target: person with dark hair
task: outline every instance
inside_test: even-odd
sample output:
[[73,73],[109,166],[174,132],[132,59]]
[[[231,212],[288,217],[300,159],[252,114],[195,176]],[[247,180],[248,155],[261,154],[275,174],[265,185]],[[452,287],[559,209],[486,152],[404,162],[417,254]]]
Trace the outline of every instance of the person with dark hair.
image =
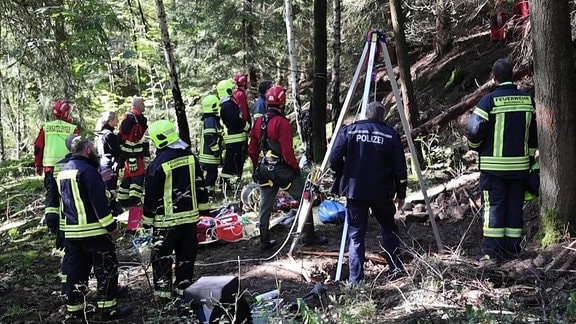
[[336,173],[336,177],[340,179],[338,184],[339,194],[347,199],[347,214],[349,246],[349,283],[357,284],[364,279],[365,245],[365,237],[368,224],[369,208],[381,227],[382,245],[386,251],[385,256],[389,266],[388,273],[390,279],[397,278],[404,275],[404,268],[399,256],[399,239],[398,228],[394,220],[395,211],[403,206],[407,187],[407,166],[399,134],[391,127],[384,123],[385,113],[385,108],[380,102],[373,102],[368,105],[366,115],[367,119],[358,121],[342,129],[337,135],[329,160],[331,167]]
[[265,114],[267,110],[267,107],[265,97],[267,91],[272,87],[273,83],[273,82],[269,80],[264,80],[266,81],[262,81],[259,85],[259,95],[258,99],[254,102],[252,114],[254,120],[259,117]]
[[[268,110],[266,114],[256,119],[250,135],[250,143],[248,152],[254,167],[253,176],[256,182],[260,184],[261,196],[259,210],[259,223],[261,250],[266,251],[275,245],[276,241],[270,239],[269,230],[270,218],[279,188],[287,191],[294,199],[299,201],[303,193],[304,181],[300,174],[300,169],[294,153],[292,128],[289,121],[284,115],[286,92],[282,86],[277,85],[270,87],[266,94],[266,102],[268,106]],[[307,216],[303,231],[302,241],[304,245],[321,245],[327,243],[327,238],[315,235],[314,225],[312,213]]]
[[517,258],[521,250],[521,242],[523,227],[523,203],[526,183],[531,167],[535,162],[535,154],[537,147],[537,134],[534,101],[530,94],[519,90],[512,82],[513,72],[512,66],[506,59],[499,59],[493,64],[492,72],[497,88],[480,99],[467,124],[468,147],[478,152],[480,175],[479,185],[482,192],[482,201],[484,206],[483,237],[482,248],[484,255],[477,260],[484,264],[494,264],[506,259]]
[[71,139],[70,150],[71,155],[70,160],[58,174],[57,178],[62,214],[61,229],[64,233],[65,265],[63,263],[63,272],[67,277],[65,288],[67,312],[76,317],[85,318],[86,300],[84,294],[87,290],[87,285],[91,270],[93,269],[97,282],[98,299],[97,304],[98,318],[102,320],[113,320],[123,318],[130,315],[132,311],[130,307],[118,307],[116,298],[118,291],[118,263],[113,236],[117,234],[119,227],[117,222],[110,213],[105,185],[99,170],[99,161],[93,142],[77,137]]

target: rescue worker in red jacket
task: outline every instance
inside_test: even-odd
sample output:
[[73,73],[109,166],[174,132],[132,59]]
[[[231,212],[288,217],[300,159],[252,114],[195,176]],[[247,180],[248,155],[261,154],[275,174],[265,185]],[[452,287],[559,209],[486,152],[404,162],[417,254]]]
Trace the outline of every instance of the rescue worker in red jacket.
[[[286,97],[286,93],[282,86],[276,85],[267,90],[266,101],[268,110],[266,114],[256,119],[250,134],[250,143],[248,152],[253,164],[255,181],[261,185],[261,195],[259,209],[259,223],[261,250],[266,251],[275,245],[276,241],[270,239],[269,230],[270,216],[275,203],[277,194],[280,189],[287,191],[295,200],[300,200],[305,183],[300,174],[299,166],[294,153],[292,127],[289,120],[285,117],[284,112]],[[327,238],[315,235],[312,213],[307,216],[303,231],[302,241],[304,245],[319,245],[327,243]]]
[[506,28],[506,24],[510,18],[510,14],[506,7],[507,3],[502,0],[495,0],[493,5],[489,6],[490,16],[490,40],[494,42],[504,42],[507,37]]
[[482,198],[484,206],[483,239],[482,248],[485,255],[479,258],[480,262],[497,263],[504,259],[517,258],[521,250],[521,242],[523,227],[523,205],[526,181],[529,175],[530,168],[533,163],[537,145],[537,135],[534,102],[530,94],[519,90],[512,82],[513,71],[511,63],[504,59],[499,59],[493,64],[492,71],[497,87],[494,91],[486,95],[479,101],[470,118],[467,125],[468,146],[472,149],[478,151],[480,175],[479,186],[483,193]]
[[218,97],[220,98],[220,113],[221,119],[224,125],[224,141],[226,150],[223,167],[220,175],[223,180],[224,187],[231,188],[230,179],[236,176],[238,180],[242,177],[243,168],[246,157],[246,150],[248,137],[247,133],[250,129],[250,123],[243,119],[240,108],[232,98],[234,83],[228,79],[219,82],[216,87]]
[[[177,297],[183,298],[184,291],[192,282],[198,242],[196,232],[200,214],[208,215],[208,196],[199,162],[189,149],[189,145],[180,139],[173,123],[166,120],[160,120],[151,124],[148,133],[157,150],[156,158],[149,165],[146,175],[146,186],[143,209],[143,223],[145,227],[153,227],[154,248],[152,258],[154,289],[154,294],[164,302],[168,302],[175,292]],[[173,274],[172,268],[175,263],[175,282],[172,278]],[[175,252],[175,260],[172,259]]]
[[246,92],[248,81],[248,75],[241,72],[237,72],[234,77],[234,81],[236,85],[236,88],[232,96],[234,100],[237,104],[241,110],[242,118],[249,123],[251,123],[251,118],[248,106],[248,100]]
[[144,158],[148,153],[148,148],[147,143],[143,142],[143,137],[147,129],[147,120],[143,113],[145,109],[144,99],[140,97],[135,97],[132,102],[132,108],[124,116],[119,128],[119,135],[122,154],[125,161],[124,174],[118,192],[118,200],[122,206],[127,207],[140,205],[143,195],[143,189],[145,169]]
[[98,301],[97,302],[98,318],[102,320],[113,320],[129,316],[132,311],[130,307],[119,307],[116,300],[118,285],[118,264],[113,236],[118,232],[118,224],[111,214],[108,205],[108,198],[103,179],[99,171],[99,160],[94,145],[91,141],[77,137],[72,140],[70,161],[65,165],[58,175],[57,179],[58,187],[61,198],[61,208],[63,215],[62,225],[61,229],[64,233],[65,240],[64,244],[66,265],[63,264],[63,273],[67,274],[66,289],[66,304],[68,313],[83,319],[86,306],[84,292],[92,269],[97,280]]
[[55,118],[53,121],[46,122],[41,129],[34,143],[34,161],[37,174],[40,175],[44,174],[44,186],[46,190],[45,205],[45,218],[58,218],[59,212],[58,208],[51,206],[52,202],[59,200],[58,191],[53,174],[54,167],[57,162],[63,159],[68,152],[65,143],[66,138],[70,135],[75,134],[79,134],[78,128],[73,124],[69,118],[69,114],[71,110],[70,104],[61,98],[55,102],[52,107],[52,112]]

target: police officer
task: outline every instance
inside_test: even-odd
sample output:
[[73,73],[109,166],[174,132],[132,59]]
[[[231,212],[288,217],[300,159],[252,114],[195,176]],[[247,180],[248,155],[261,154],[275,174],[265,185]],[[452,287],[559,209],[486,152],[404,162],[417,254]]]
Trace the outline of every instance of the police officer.
[[470,118],[467,125],[468,146],[472,149],[478,151],[480,175],[479,185],[482,192],[482,200],[484,205],[483,240],[482,247],[484,255],[479,258],[479,262],[496,263],[508,258],[517,258],[521,250],[520,244],[523,230],[523,202],[525,190],[525,183],[529,175],[529,170],[534,161],[535,152],[537,147],[537,133],[533,98],[527,93],[519,90],[512,82],[513,71],[511,63],[504,59],[499,59],[492,65],[492,74],[497,87],[494,91],[486,95],[479,101]]
[[71,108],[70,104],[63,99],[59,99],[52,105],[52,113],[56,120],[46,122],[40,130],[38,135],[34,143],[34,160],[37,174],[40,175],[44,174],[44,186],[46,190],[45,211],[45,218],[57,219],[59,215],[59,210],[52,206],[54,201],[59,201],[58,191],[54,177],[53,170],[56,163],[64,158],[68,151],[65,145],[65,141],[68,136],[72,134],[79,134],[79,130],[70,120],[69,115]]
[[[200,213],[209,210],[208,197],[201,169],[197,159],[191,152],[188,145],[180,139],[173,123],[165,120],[160,120],[151,124],[148,133],[157,150],[156,158],[149,165],[146,175],[146,186],[143,209],[143,222],[145,227],[153,227],[154,248],[152,258],[154,289],[154,294],[162,300],[166,301],[175,295],[182,298],[185,290],[192,282],[198,243],[196,233]],[[175,251],[175,283],[172,278],[173,254]]]
[[70,161],[66,164],[58,175],[57,180],[60,195],[63,216],[62,229],[65,239],[65,263],[63,267],[67,280],[65,288],[67,311],[77,317],[84,318],[85,300],[83,292],[87,289],[78,287],[86,286],[92,267],[97,281],[98,299],[97,306],[100,320],[112,320],[122,318],[130,315],[132,311],[130,307],[118,307],[116,298],[118,283],[118,264],[113,237],[118,231],[118,225],[112,216],[108,207],[108,200],[104,182],[98,170],[99,162],[93,142],[78,137],[72,140]]
[[119,134],[122,153],[125,160],[125,165],[123,177],[118,192],[118,201],[125,207],[140,205],[143,194],[143,187],[145,170],[144,159],[148,152],[147,143],[142,141],[144,135],[147,129],[147,120],[143,113],[145,109],[144,99],[140,97],[135,97],[132,101],[132,108],[124,116],[119,128]]
[[[293,138],[292,127],[289,120],[285,117],[284,112],[286,97],[286,92],[282,86],[276,85],[267,90],[266,101],[269,111],[263,116],[256,119],[250,135],[250,143],[248,152],[254,167],[254,178],[261,186],[261,196],[259,208],[259,223],[261,250],[266,251],[275,245],[276,241],[270,239],[269,230],[269,223],[271,214],[279,189],[285,190],[296,200],[300,200],[304,186],[304,181],[300,174],[300,169],[293,150]],[[307,216],[303,232],[302,240],[304,245],[319,245],[327,243],[327,238],[315,235],[312,213]]]
[[220,105],[218,97],[214,95],[209,95],[202,99],[201,105],[203,110],[203,117],[202,115],[203,127],[200,142],[199,162],[205,174],[206,187],[208,191],[209,195],[213,195],[218,173],[218,167],[221,163],[222,159],[222,153],[223,145],[222,132],[219,115],[220,111]]
[[337,136],[329,160],[332,168],[340,178],[339,187],[340,195],[347,197],[347,212],[349,247],[349,282],[355,284],[364,279],[365,239],[369,208],[381,227],[382,244],[386,252],[385,256],[389,266],[388,275],[393,278],[403,275],[403,266],[398,256],[399,243],[398,228],[394,220],[396,210],[394,203],[400,208],[404,203],[407,185],[407,167],[399,134],[392,128],[384,123],[385,109],[381,103],[373,102],[368,105],[366,115],[367,119],[356,122],[342,129]]
[[266,81],[262,81],[259,85],[259,96],[255,102],[253,106],[253,118],[255,119],[265,114],[267,110],[266,100],[265,97],[266,93],[270,88],[273,84],[273,82],[269,80],[264,80]]
[[224,141],[226,150],[223,167],[221,173],[221,177],[224,181],[226,187],[230,187],[230,181],[234,176],[241,177],[242,175],[244,162],[246,158],[245,154],[248,136],[247,133],[250,129],[250,123],[243,119],[240,108],[232,98],[234,83],[230,80],[222,80],[217,85],[217,94],[220,99],[220,104],[221,108],[220,113],[225,130],[224,135]]

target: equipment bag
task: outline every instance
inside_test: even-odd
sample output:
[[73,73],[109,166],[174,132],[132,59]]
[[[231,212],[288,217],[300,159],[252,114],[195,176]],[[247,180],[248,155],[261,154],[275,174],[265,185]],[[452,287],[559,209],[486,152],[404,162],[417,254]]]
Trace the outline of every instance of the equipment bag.
[[240,216],[236,213],[233,212],[219,216],[216,219],[217,224],[215,230],[217,238],[224,241],[229,242],[234,242],[243,239],[243,230]]
[[344,204],[334,200],[326,199],[320,203],[318,212],[319,220],[323,223],[344,224],[346,212]]

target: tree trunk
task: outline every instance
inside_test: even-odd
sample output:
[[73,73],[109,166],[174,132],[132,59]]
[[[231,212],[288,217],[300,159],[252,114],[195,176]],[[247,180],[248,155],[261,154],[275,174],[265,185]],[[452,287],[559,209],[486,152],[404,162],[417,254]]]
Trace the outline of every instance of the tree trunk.
[[[404,18],[401,6],[401,0],[390,0],[390,10],[392,23],[395,37],[397,58],[399,70],[401,87],[403,98],[404,109],[411,128],[418,126],[419,115],[417,102],[415,96],[411,77],[410,64],[408,56],[408,47],[404,31]],[[390,76],[388,77],[392,78],[395,76]]]
[[190,145],[191,143],[189,128],[185,108],[186,108],[182,98],[181,92],[179,88],[178,77],[172,50],[172,46],[170,40],[165,9],[163,0],[156,0],[156,5],[158,14],[159,26],[163,45],[166,64],[169,72],[173,97],[180,138]]
[[301,149],[306,153],[309,144],[306,139],[306,135],[302,133],[301,121],[302,117],[299,92],[298,68],[293,24],[293,19],[292,0],[284,0],[285,10],[285,21],[287,33],[288,53],[290,64],[290,82],[291,91],[294,97],[294,109],[296,113],[296,123],[298,135],[301,140]]
[[2,103],[6,101],[7,103],[7,98],[5,98],[5,93],[6,89],[4,87],[4,77],[0,70],[0,161],[4,161],[6,160],[6,156],[4,142],[4,129],[2,121],[3,121],[3,108],[2,110],[3,105]]
[[327,17],[327,2],[322,0],[314,0],[314,68],[313,91],[313,96],[311,105],[312,121],[312,152],[314,161],[322,161],[326,152],[326,106],[327,100],[326,96],[327,82],[327,29],[326,25]]
[[541,224],[542,244],[546,245],[557,242],[564,238],[565,228],[569,226],[570,233],[575,235],[576,207],[576,182],[572,181],[576,175],[576,127],[576,114],[574,110],[576,103],[576,95],[573,91],[576,87],[571,34],[570,15],[570,1],[566,0],[549,1],[545,0],[534,0],[530,2],[531,7],[530,19],[532,27],[535,89],[535,97],[540,154],[541,204],[542,219]]
[[436,0],[436,32],[434,44],[434,51],[437,56],[441,56],[449,50],[451,43],[450,31],[451,29],[449,9],[450,9],[450,0]]
[[334,21],[333,26],[333,55],[332,78],[331,100],[332,108],[332,113],[331,120],[335,122],[337,120],[340,113],[341,106],[340,101],[340,67],[341,45],[341,15],[342,9],[340,0],[333,0],[333,17]]

